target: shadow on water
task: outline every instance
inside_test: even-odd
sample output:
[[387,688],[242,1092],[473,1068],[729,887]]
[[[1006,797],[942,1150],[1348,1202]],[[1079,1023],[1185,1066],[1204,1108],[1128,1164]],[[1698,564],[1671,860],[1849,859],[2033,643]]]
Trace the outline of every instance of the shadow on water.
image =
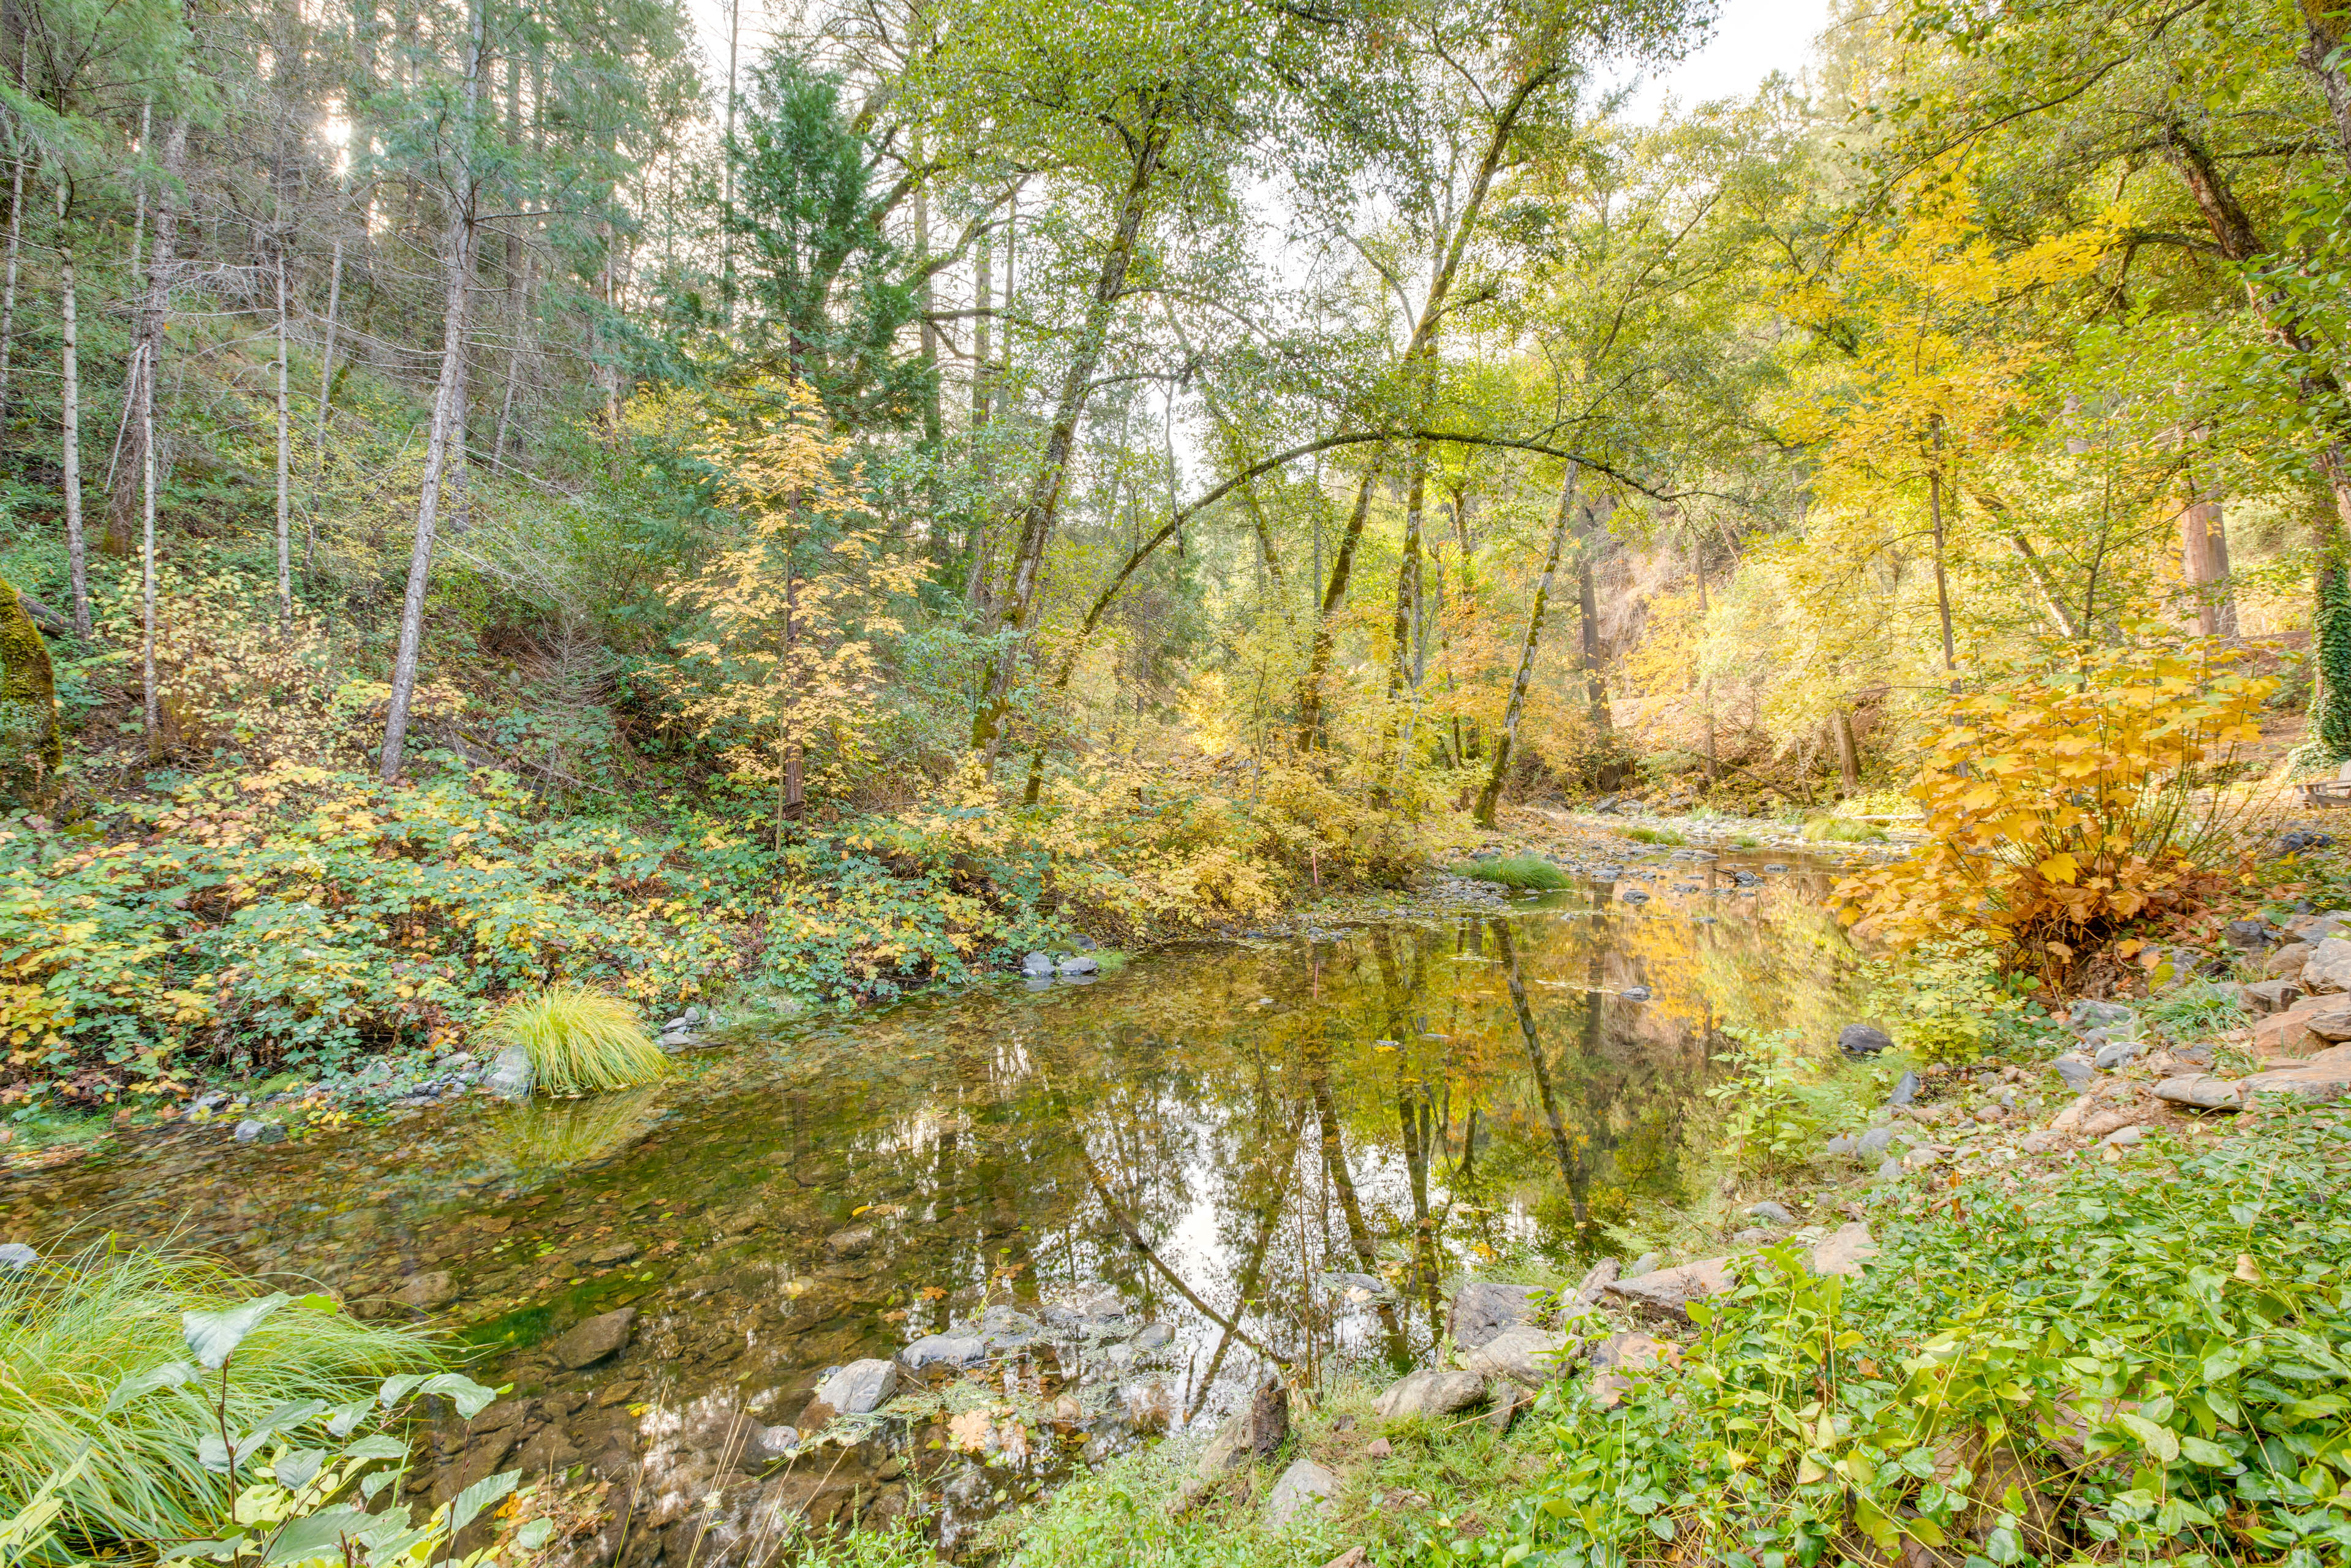
[[[1646,904],[1599,885],[1512,904],[1509,915],[1375,927],[1335,939],[1196,951],[1142,961],[1092,984],[973,988],[852,1019],[731,1041],[658,1089],[507,1108],[480,1102],[293,1145],[233,1145],[220,1127],[172,1134],[100,1163],[15,1179],[0,1192],[5,1236],[41,1242],[99,1228],[209,1248],[248,1270],[325,1283],[373,1312],[434,1312],[515,1391],[472,1436],[444,1431],[415,1485],[447,1492],[493,1468],[590,1466],[637,1498],[624,1559],[717,1564],[758,1556],[779,1513],[869,1523],[904,1510],[916,1487],[946,1537],[1069,1469],[1217,1413],[1274,1363],[1310,1378],[1342,1364],[1401,1372],[1442,1335],[1446,1282],[1517,1248],[1574,1265],[1638,1202],[1685,1200],[1698,1120],[1725,1028],[1796,1027],[1824,1041],[1852,1012],[1850,952],[1820,907],[1822,872],[1761,874],[1762,856],[1673,863],[1655,856],[1626,873]],[[985,1364],[905,1380],[889,1413],[843,1420],[794,1458],[782,1447],[829,1370],[959,1329],[987,1337]],[[590,1362],[569,1330],[622,1308],[636,1312],[622,1349]]]

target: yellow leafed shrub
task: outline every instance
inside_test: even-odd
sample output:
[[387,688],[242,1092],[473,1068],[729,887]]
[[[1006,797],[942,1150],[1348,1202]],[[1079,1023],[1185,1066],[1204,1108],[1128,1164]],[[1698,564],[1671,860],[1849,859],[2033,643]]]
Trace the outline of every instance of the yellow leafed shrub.
[[2231,798],[2217,779],[2236,747],[2257,737],[2256,714],[2276,683],[2243,671],[2234,650],[2201,643],[2172,652],[2125,647],[2087,653],[2073,669],[2024,676],[1950,700],[1938,730],[1926,737],[1927,763],[1911,792],[1924,808],[1928,843],[1907,860],[1840,883],[1842,916],[1856,934],[1904,948],[1931,937],[1984,932],[1999,943],[2004,961],[2061,978],[2085,949],[2130,919],[2187,900],[2224,847]]

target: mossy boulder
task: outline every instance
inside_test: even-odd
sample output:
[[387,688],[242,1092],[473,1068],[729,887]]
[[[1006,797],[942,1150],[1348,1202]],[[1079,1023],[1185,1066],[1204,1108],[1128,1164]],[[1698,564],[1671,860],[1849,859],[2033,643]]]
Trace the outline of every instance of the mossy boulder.
[[45,639],[11,583],[0,578],[0,792],[10,805],[44,809],[55,800],[61,782],[61,739],[56,705],[54,674]]

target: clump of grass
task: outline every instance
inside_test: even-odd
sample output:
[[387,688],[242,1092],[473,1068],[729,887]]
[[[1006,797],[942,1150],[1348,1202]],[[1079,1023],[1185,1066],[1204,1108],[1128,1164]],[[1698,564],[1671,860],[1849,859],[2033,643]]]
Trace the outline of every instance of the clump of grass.
[[1570,886],[1572,879],[1559,868],[1534,855],[1521,855],[1499,859],[1462,862],[1453,868],[1455,874],[1522,890],[1552,890]]
[[1731,838],[1730,844],[1733,849],[1743,851],[1750,851],[1759,848],[1761,841],[1753,834],[1740,832]]
[[[197,1531],[219,1501],[219,1484],[198,1461],[198,1440],[219,1428],[210,1401],[221,1392],[217,1375],[205,1377],[202,1397],[149,1396],[108,1414],[107,1398],[125,1377],[189,1357],[182,1334],[182,1312],[220,1311],[265,1292],[262,1287],[201,1256],[144,1250],[118,1251],[99,1243],[68,1261],[0,1273],[0,1519],[13,1514],[87,1449],[89,1458],[68,1490],[58,1526],[58,1547],[87,1552]],[[283,1403],[318,1398],[335,1403],[371,1396],[383,1376],[435,1364],[434,1342],[416,1328],[359,1322],[337,1309],[292,1302],[272,1314],[235,1348],[225,1394],[228,1425],[241,1433]]]
[[1682,846],[1687,844],[1687,838],[1677,830],[1635,827],[1625,830],[1625,836],[1635,841],[1649,844]]
[[642,1027],[633,1009],[621,1000],[581,986],[551,986],[532,997],[509,1001],[490,1021],[486,1032],[496,1043],[519,1047],[528,1058],[537,1085],[558,1093],[623,1088],[653,1081],[667,1074],[669,1061]]
[[1883,830],[1874,824],[1848,818],[1820,816],[1807,821],[1802,830],[1802,837],[1808,841],[1855,843],[1885,841],[1886,836]]
[[2232,992],[2224,990],[2208,979],[2195,978],[2175,987],[2148,1000],[2141,1009],[2141,1018],[2173,1040],[2183,1042],[2208,1038],[2251,1022],[2251,1014]]

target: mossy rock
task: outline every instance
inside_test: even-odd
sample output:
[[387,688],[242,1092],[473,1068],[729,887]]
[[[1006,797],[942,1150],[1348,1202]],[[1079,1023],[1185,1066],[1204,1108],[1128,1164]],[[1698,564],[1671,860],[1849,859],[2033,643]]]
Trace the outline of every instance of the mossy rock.
[[56,705],[54,674],[45,640],[12,584],[0,578],[0,789],[9,804],[38,810],[47,808],[59,794],[62,762],[61,738]]

